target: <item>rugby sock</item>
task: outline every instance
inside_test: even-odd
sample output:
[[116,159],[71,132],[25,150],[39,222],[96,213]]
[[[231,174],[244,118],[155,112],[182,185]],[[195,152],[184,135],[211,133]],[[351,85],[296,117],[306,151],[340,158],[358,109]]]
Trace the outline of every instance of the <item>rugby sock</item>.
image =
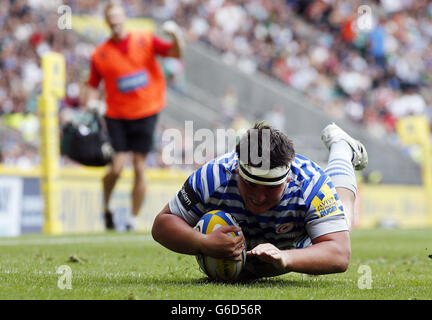
[[353,151],[348,143],[343,140],[341,140],[334,143],[330,146],[330,150],[328,164],[325,173],[329,175],[335,187],[341,187],[346,188],[354,192],[355,195],[357,195],[357,187],[356,178],[353,165],[352,166]]
[[137,217],[132,214],[131,213],[128,217],[127,221],[127,225],[129,226],[131,230],[135,230],[137,226],[138,221]]

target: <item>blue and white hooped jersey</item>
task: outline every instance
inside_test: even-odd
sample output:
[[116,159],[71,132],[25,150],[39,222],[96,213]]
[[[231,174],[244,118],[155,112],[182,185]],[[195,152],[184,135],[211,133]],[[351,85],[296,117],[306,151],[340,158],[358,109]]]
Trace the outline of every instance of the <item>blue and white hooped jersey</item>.
[[189,176],[179,193],[168,203],[171,212],[181,217],[191,226],[195,226],[202,215],[212,210],[223,210],[233,215],[242,229],[247,243],[247,251],[262,243],[271,243],[280,249],[287,249],[302,248],[311,244],[311,240],[322,235],[335,232],[348,230],[342,204],[330,179],[319,166],[307,158],[297,154],[292,162],[290,174],[291,180],[287,185],[278,204],[262,214],[256,215],[247,210],[238,188],[238,175],[234,172],[238,167],[238,158],[235,151],[223,155],[209,162]]

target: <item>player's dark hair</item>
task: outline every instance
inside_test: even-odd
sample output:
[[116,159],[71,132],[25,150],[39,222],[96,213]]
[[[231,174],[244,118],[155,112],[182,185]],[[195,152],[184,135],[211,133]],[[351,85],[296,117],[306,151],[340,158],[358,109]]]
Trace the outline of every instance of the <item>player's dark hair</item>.
[[[239,158],[244,163],[254,167],[258,167],[263,165],[263,162],[254,162],[254,154],[263,157],[263,150],[269,152],[269,159],[262,157],[261,161],[269,162],[269,168],[272,169],[281,166],[288,166],[295,157],[295,151],[293,143],[284,133],[279,130],[272,127],[264,122],[256,122],[254,126],[245,133],[237,144],[236,147],[236,152]],[[240,152],[247,150],[247,154],[245,155]],[[267,146],[268,142],[266,139],[269,140],[269,146]],[[247,149],[245,148],[247,144]]]

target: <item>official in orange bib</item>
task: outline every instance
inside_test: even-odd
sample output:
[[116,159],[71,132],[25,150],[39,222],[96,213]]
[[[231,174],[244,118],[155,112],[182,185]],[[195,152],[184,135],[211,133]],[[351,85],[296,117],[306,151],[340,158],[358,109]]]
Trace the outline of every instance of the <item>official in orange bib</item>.
[[135,174],[132,192],[132,211],[127,220],[127,230],[134,230],[136,226],[136,218],[143,203],[145,196],[146,185],[144,176],[147,156],[152,147],[153,136],[159,112],[165,107],[166,99],[166,84],[162,69],[155,56],[181,58],[183,40],[180,28],[172,21],[165,22],[162,29],[171,37],[172,41],[167,42],[155,36],[150,31],[141,31],[127,32],[124,27],[126,16],[124,8],[118,4],[109,4],[105,9],[105,19],[111,31],[111,37],[103,43],[96,47],[91,57],[90,75],[88,81],[88,88],[85,100],[88,106],[99,97],[98,86],[104,81],[105,96],[107,109],[105,115],[108,130],[115,153],[111,165],[103,179],[104,209],[105,225],[107,229],[115,229],[113,215],[109,207],[111,195],[127,159],[128,153],[132,152],[134,170]]

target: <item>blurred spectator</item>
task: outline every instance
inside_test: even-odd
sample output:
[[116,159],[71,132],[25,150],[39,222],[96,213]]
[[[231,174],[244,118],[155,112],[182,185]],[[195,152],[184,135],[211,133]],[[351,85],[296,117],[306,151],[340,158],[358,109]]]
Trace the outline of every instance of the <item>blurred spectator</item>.
[[224,124],[228,127],[230,126],[238,110],[238,99],[236,90],[234,86],[228,86],[221,100],[221,112],[223,120],[222,120]]
[[278,104],[276,104],[272,106],[272,108],[264,115],[263,119],[269,123],[272,127],[278,129],[282,131],[285,131],[285,116],[283,112],[282,106]]
[[369,50],[374,59],[376,64],[385,69],[386,60],[385,55],[386,54],[385,49],[385,44],[386,38],[385,29],[381,26],[385,24],[385,20],[381,19],[379,24],[376,25],[374,29],[370,32],[369,37]]
[[406,116],[413,115],[426,114],[426,104],[424,98],[419,94],[418,94],[416,89],[412,87],[408,87],[403,94],[389,103],[388,108],[392,115],[396,118],[400,118]]
[[[247,0],[235,2],[221,0],[208,3],[204,1],[188,1],[188,5],[178,5],[173,17],[185,17],[184,24],[191,39],[198,39],[221,51],[224,61],[253,73],[253,65],[262,71],[305,93],[317,105],[322,106],[334,116],[340,117],[340,108],[346,116],[362,124],[367,128],[374,127],[384,136],[394,132],[395,114],[389,109],[408,109],[403,114],[427,112],[432,106],[422,103],[422,89],[431,86],[432,53],[432,4],[427,1],[367,1],[313,0],[305,1],[259,0],[255,1]],[[372,31],[359,30],[356,23],[358,6],[368,4],[373,12]],[[230,25],[221,25],[219,13],[225,11],[235,13],[242,22],[223,20]],[[401,87],[406,83],[417,86],[416,95],[399,97]],[[409,99],[411,107],[401,107],[401,99],[404,106]],[[224,12],[221,17],[230,16]]]

